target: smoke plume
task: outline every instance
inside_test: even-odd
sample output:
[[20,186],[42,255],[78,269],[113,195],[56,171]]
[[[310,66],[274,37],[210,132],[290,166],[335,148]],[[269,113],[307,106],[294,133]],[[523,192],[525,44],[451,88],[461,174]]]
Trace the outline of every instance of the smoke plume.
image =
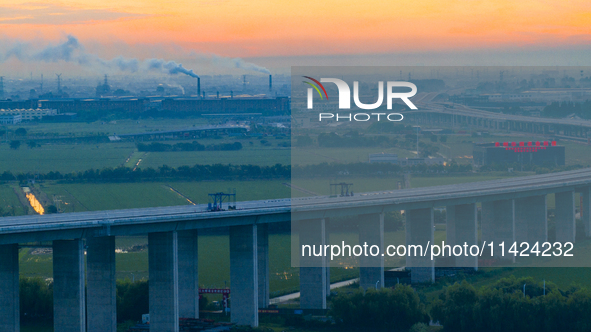
[[181,73],[189,76],[197,78],[198,76],[191,70],[184,68],[182,64],[179,64],[173,61],[167,61],[160,59],[149,59],[145,61],[145,62],[149,70],[164,71],[172,75]]
[[[187,69],[180,63],[174,61],[161,59],[154,59],[141,60],[134,58],[128,58],[121,56],[111,59],[104,59],[94,54],[87,52],[76,36],[68,35],[65,41],[56,45],[49,45],[40,50],[34,50],[32,45],[18,41],[12,42],[10,47],[2,47],[8,50],[3,55],[0,51],[0,63],[7,61],[11,58],[15,58],[23,62],[37,62],[56,63],[62,61],[64,62],[75,63],[86,68],[97,71],[114,70],[131,73],[144,72],[159,72],[173,75],[182,74],[196,78],[199,76],[191,69]],[[269,74],[269,70],[263,67],[245,61],[239,58],[228,58],[215,55],[211,55],[209,58],[202,56],[199,57],[207,60],[216,66],[228,68],[233,68]]]

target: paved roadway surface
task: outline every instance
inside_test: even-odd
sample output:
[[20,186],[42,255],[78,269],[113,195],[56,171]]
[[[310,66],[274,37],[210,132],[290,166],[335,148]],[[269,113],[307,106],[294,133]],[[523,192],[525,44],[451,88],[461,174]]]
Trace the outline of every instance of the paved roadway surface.
[[237,210],[208,212],[206,204],[196,205],[150,208],[56,214],[39,216],[35,215],[0,218],[0,234],[35,232],[54,230],[94,228],[108,226],[138,226],[153,223],[184,221],[214,220],[220,218],[243,217],[280,214],[288,214],[292,212],[307,212],[372,207],[394,206],[393,210],[411,208],[418,204],[463,204],[462,201],[478,199],[477,201],[529,196],[559,190],[572,190],[576,187],[591,186],[591,169],[581,169],[579,170],[522,177],[515,177],[497,180],[410,189],[357,193],[351,197],[337,197],[319,196],[291,199],[283,199],[237,202]]

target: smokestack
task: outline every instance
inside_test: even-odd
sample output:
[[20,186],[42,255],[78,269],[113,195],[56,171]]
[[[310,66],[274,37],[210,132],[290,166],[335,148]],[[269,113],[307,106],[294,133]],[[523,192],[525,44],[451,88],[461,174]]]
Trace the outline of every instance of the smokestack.
[[231,91],[231,98],[233,98],[233,91]]
[[245,88],[246,84],[246,75],[243,75],[243,88]]
[[217,91],[216,94],[216,98],[219,99],[219,91]]
[[269,75],[269,91],[272,91],[272,75]]
[[0,100],[3,99],[4,99],[4,89],[3,78],[5,77],[1,76],[0,77]]
[[56,74],[57,78],[57,87],[58,91],[57,91],[60,95],[62,91],[61,90],[61,75],[63,74]]
[[197,77],[197,95],[198,97],[201,93],[200,86],[200,77]]

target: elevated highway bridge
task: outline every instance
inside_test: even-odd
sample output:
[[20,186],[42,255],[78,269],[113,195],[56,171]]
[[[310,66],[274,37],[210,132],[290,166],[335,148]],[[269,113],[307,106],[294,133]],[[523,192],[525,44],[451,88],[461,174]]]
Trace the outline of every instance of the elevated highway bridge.
[[[19,275],[18,252],[19,244],[38,241],[53,241],[55,331],[116,331],[115,244],[115,236],[148,234],[149,251],[149,286],[151,327],[155,331],[178,331],[178,317],[198,318],[198,234],[201,229],[228,227],[230,239],[230,262],[232,297],[231,320],[239,324],[258,326],[258,309],[269,305],[269,260],[268,223],[296,222],[300,244],[327,245],[327,224],[331,218],[346,216],[360,216],[359,241],[384,247],[384,212],[405,210],[407,244],[432,241],[434,237],[433,208],[447,207],[447,244],[461,243],[476,244],[480,241],[534,242],[547,240],[547,194],[555,194],[556,241],[575,242],[575,191],[583,196],[582,215],[587,237],[591,235],[591,168],[572,171],[452,185],[360,193],[347,197],[318,196],[301,198],[238,202],[236,210],[209,212],[206,205],[197,205],[0,218],[0,304],[0,331],[19,331]],[[306,309],[326,309],[326,298],[330,290],[329,274],[325,257],[300,257],[300,306]],[[360,285],[365,288],[382,287],[384,283],[384,259],[370,257],[360,268]],[[428,258],[413,257],[411,267],[413,282],[432,282],[434,278],[434,262]],[[478,259],[471,257],[458,257],[455,262],[460,266],[478,269]],[[481,204],[481,222],[479,228],[477,216],[477,203]]]

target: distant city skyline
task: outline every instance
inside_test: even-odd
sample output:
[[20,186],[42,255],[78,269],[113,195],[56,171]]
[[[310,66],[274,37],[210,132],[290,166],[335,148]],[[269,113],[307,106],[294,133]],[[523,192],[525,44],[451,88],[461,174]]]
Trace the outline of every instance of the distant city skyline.
[[242,67],[236,58],[242,58],[248,63],[275,73],[288,73],[291,65],[566,65],[591,65],[591,33],[591,2],[578,0],[566,3],[556,0],[540,1],[437,1],[427,0],[408,2],[354,1],[284,1],[272,3],[260,0],[244,2],[235,0],[175,1],[173,5],[162,0],[117,1],[75,0],[57,1],[51,0],[44,3],[20,1],[5,1],[0,6],[0,72],[4,75],[23,76],[32,71],[56,70],[83,75],[92,75],[104,72],[115,74],[119,69],[83,67],[80,61],[65,62],[61,59],[43,60],[18,58],[22,51],[32,53],[67,42],[69,36],[74,36],[86,53],[107,61],[120,58],[144,60],[159,59],[181,63],[187,68],[203,74],[219,74],[257,72],[258,68]]

